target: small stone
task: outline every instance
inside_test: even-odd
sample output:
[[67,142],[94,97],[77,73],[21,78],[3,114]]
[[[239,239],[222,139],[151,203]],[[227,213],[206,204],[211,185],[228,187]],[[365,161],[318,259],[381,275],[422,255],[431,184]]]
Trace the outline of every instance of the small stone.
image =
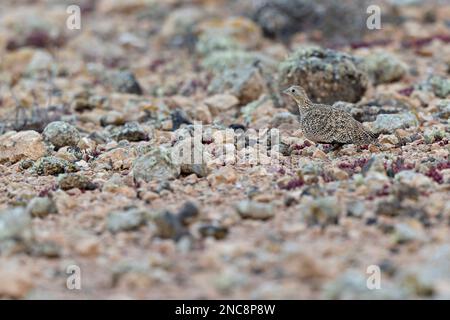
[[204,100],[204,102],[209,108],[213,116],[216,116],[223,112],[224,112],[233,108],[239,104],[239,100],[235,96],[228,94],[219,94],[212,96]]
[[142,95],[143,93],[142,89],[139,83],[133,73],[129,71],[119,71],[113,73],[110,77],[109,81],[115,90],[120,93],[127,93],[139,95]]
[[414,127],[418,125],[418,121],[415,115],[411,113],[404,113],[402,114],[382,114],[378,115],[373,125],[373,131],[376,133],[389,133],[387,134],[393,133],[397,129],[402,129],[410,127]]
[[421,241],[425,240],[425,236],[424,231],[419,221],[411,220],[407,223],[399,223],[395,225],[394,234],[395,242],[402,244],[407,242],[416,241]]
[[337,199],[333,197],[324,197],[310,200],[303,204],[300,209],[306,222],[310,226],[317,225],[324,226],[336,224],[338,223],[340,212],[340,207],[337,202]]
[[144,224],[144,213],[142,210],[135,208],[131,208],[126,210],[121,210],[110,212],[107,218],[107,222],[106,222],[108,230],[114,233],[121,231],[130,231],[138,229],[142,225]]
[[255,202],[253,201],[245,200],[237,203],[237,210],[240,216],[244,219],[266,220],[272,218],[275,213],[272,205],[264,203]]
[[36,160],[48,153],[40,133],[33,131],[22,131],[20,132],[9,132],[1,136],[0,137],[0,164],[8,162],[15,163],[21,160]]
[[424,139],[427,144],[431,144],[435,142],[435,141],[439,141],[445,138],[446,137],[446,133],[444,129],[436,128],[429,128],[424,131]]
[[46,197],[37,197],[32,199],[29,203],[27,207],[27,211],[31,214],[32,217],[38,217],[43,218],[48,215],[50,214],[57,213],[57,208],[52,198]]
[[212,237],[218,240],[224,239],[228,234],[228,228],[227,228],[223,226],[218,226],[210,224],[205,224],[200,226],[198,230],[200,235],[205,238],[208,237]]
[[220,168],[207,177],[208,181],[212,186],[216,186],[220,184],[228,184],[235,183],[237,179],[237,176],[235,170],[230,166],[226,166]]
[[12,262],[3,261],[0,264],[0,298],[6,298],[19,299],[24,298],[28,293],[34,286],[34,276],[31,271],[27,268],[16,263]]
[[93,257],[98,255],[100,244],[98,240],[94,237],[88,237],[90,238],[85,238],[80,240],[76,242],[75,247],[76,252],[81,255],[87,257]]
[[58,185],[60,189],[65,190],[69,190],[75,188],[77,188],[81,190],[93,190],[97,187],[89,178],[82,174],[78,173],[66,173],[68,174],[63,174],[58,177]]
[[76,147],[80,139],[80,135],[77,129],[69,123],[61,121],[55,121],[48,124],[44,129],[43,134],[44,140],[49,142],[57,149],[61,148],[65,146],[69,146]]
[[172,160],[170,151],[162,147],[158,147],[144,155],[136,159],[133,165],[133,176],[135,180],[142,180],[146,182],[157,180],[167,180],[176,179],[180,175],[181,169],[179,165],[175,164]]
[[430,91],[434,93],[437,97],[444,99],[450,97],[450,78],[435,75],[431,75],[427,80],[418,85],[418,89],[423,90]]
[[100,118],[100,122],[101,126],[105,127],[109,125],[121,125],[125,124],[126,118],[125,120],[125,116],[122,112],[111,110],[113,111],[110,111],[105,115]]
[[18,207],[4,210],[0,212],[0,241],[8,239],[15,238],[29,237],[31,232],[31,217],[25,208]]
[[190,202],[186,202],[180,210],[178,214],[178,216],[183,225],[187,225],[192,223],[193,221],[197,219],[200,213],[199,210],[198,206],[192,202],[188,201]]
[[319,149],[316,149],[313,154],[312,156],[313,158],[322,159],[328,159],[327,155],[326,154],[326,153]]
[[56,153],[55,156],[61,159],[71,162],[75,162],[79,161],[83,158],[83,154],[79,148],[77,147],[66,147],[68,146],[60,148]]
[[179,217],[168,211],[160,212],[156,217],[154,217],[153,221],[157,229],[157,236],[164,239],[168,239],[179,240],[183,236],[188,234],[187,230],[183,226],[179,218]]
[[47,157],[44,157],[35,162],[32,169],[36,174],[41,175],[57,175],[63,173],[67,173],[74,172],[78,171],[78,167],[74,164],[68,161],[51,156]]
[[171,157],[173,162],[179,165],[181,169],[181,173],[188,175],[194,173],[199,177],[205,177],[209,174],[210,170],[207,165],[210,158],[209,154],[206,151],[200,139],[202,137],[198,137],[199,139],[189,137],[176,143],[172,149],[172,153]]
[[349,174],[345,171],[341,169],[337,168],[332,168],[330,173],[334,179],[339,180],[345,180],[349,179]]
[[121,129],[114,137],[116,141],[126,140],[132,142],[143,141],[147,141],[148,139],[148,135],[146,131],[136,122],[129,122],[124,125]]

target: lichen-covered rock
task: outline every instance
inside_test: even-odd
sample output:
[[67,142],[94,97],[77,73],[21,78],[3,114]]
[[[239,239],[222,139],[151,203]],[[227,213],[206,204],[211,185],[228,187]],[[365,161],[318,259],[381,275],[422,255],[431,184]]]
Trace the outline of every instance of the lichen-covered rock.
[[387,53],[374,53],[364,58],[362,63],[362,67],[366,70],[368,74],[370,79],[375,85],[383,83],[388,83],[393,82],[399,80],[406,74],[407,70],[407,66],[395,56],[391,54]]
[[450,100],[442,100],[437,106],[438,110],[439,110],[438,112],[434,114],[437,118],[448,120],[450,117]]
[[431,75],[428,79],[417,86],[420,90],[430,91],[434,93],[437,97],[444,99],[450,97],[450,79],[446,77],[435,75]]
[[368,84],[368,79],[367,75],[358,65],[358,59],[348,54],[328,49],[311,47],[298,49],[293,54],[280,64],[280,85],[283,89],[294,84],[302,86],[306,91],[309,97],[313,102],[333,104],[338,101],[355,102],[359,101],[364,94]]
[[68,174],[63,174],[58,177],[58,185],[60,189],[65,190],[69,190],[75,188],[77,188],[81,190],[93,190],[97,187],[96,186],[88,177],[82,174],[78,173],[66,173]]
[[34,131],[23,131],[19,132],[9,132],[0,136],[0,163],[15,163],[22,160],[36,160],[43,156],[47,153],[47,149],[40,134]]
[[46,197],[35,197],[28,203],[27,207],[27,211],[34,217],[38,217],[42,218],[48,215],[53,213],[57,213],[57,208],[55,203],[52,198]]
[[33,168],[32,169],[36,174],[41,175],[57,175],[63,173],[67,173],[79,171],[77,165],[65,160],[51,156],[41,158],[33,164]]
[[373,131],[376,133],[393,133],[397,129],[402,129],[410,127],[418,126],[418,121],[415,115],[411,113],[403,113],[401,114],[382,114],[378,115],[375,121],[372,125]]
[[80,134],[76,128],[72,125],[66,122],[60,121],[54,121],[47,125],[42,134],[45,140],[49,142],[57,149],[61,148],[65,146],[70,146],[75,147],[78,143],[80,139]]
[[169,180],[177,178],[179,175],[181,170],[180,166],[173,161],[171,157],[171,151],[162,147],[157,147],[152,150],[146,154],[136,159],[133,165],[133,176],[135,180],[142,180],[146,182],[157,180]]
[[119,210],[110,212],[107,218],[107,222],[106,222],[108,230],[114,233],[121,231],[128,231],[135,230],[145,223],[145,215],[143,210],[136,208],[130,208],[126,210]]

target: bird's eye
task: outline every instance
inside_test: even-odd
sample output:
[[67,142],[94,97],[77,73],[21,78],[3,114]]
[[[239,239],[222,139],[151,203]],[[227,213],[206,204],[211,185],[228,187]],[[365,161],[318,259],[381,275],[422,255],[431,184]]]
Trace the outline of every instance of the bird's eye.
[[291,89],[291,92],[294,93],[295,91],[295,89]]

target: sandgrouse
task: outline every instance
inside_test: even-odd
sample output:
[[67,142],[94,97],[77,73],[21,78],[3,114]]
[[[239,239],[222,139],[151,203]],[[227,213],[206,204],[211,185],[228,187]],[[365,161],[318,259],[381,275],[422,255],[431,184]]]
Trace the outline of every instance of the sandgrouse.
[[356,120],[347,112],[338,108],[329,105],[312,103],[309,99],[304,89],[299,86],[291,86],[283,92],[294,98],[299,108],[300,116],[300,124],[303,132],[306,138],[316,143],[329,144],[333,146],[332,150],[339,149],[342,145],[349,144],[364,145],[372,143],[376,143],[376,136],[365,128],[361,123]]

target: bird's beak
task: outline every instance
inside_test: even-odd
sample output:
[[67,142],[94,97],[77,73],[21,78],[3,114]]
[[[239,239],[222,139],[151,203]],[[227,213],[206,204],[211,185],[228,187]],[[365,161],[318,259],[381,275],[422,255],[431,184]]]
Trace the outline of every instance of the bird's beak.
[[289,95],[290,95],[290,93],[289,88],[287,89],[285,89],[282,93]]

